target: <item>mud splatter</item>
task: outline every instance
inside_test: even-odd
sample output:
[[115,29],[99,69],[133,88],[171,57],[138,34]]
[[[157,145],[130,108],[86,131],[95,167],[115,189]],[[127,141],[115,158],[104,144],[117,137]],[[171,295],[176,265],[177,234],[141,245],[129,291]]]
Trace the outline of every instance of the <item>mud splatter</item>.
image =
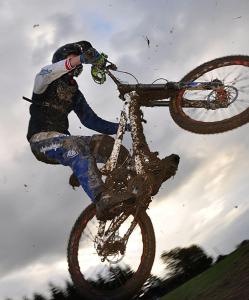
[[133,143],[133,154],[126,163],[126,165],[120,168],[114,169],[107,177],[106,182],[109,190],[116,194],[119,194],[121,198],[126,193],[134,194],[137,197],[147,198],[156,194],[164,181],[175,175],[180,159],[178,155],[172,154],[161,160],[158,156],[158,152],[151,152],[144,136],[142,123],[143,121],[143,114],[140,108],[142,103],[141,98],[137,93],[130,93],[131,98],[129,110],[129,115],[131,127],[131,132]]

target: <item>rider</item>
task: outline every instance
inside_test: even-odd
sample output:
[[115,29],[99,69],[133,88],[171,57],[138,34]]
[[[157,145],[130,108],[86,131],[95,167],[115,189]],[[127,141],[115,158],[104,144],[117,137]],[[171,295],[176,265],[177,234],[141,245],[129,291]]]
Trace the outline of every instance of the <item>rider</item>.
[[[92,64],[92,75],[95,80],[99,80],[98,74],[106,64],[106,55],[100,53],[87,41],[79,41],[79,42],[67,44],[57,49],[52,58],[52,64],[43,67],[40,72],[36,75],[34,85],[32,99],[32,103],[30,107],[30,118],[27,136],[32,151],[38,160],[52,164],[60,164],[71,167],[73,173],[70,179],[71,185],[77,179],[75,185],[81,185],[92,201],[97,204],[97,216],[102,217],[106,207],[110,206],[110,201],[119,201],[110,196],[103,183],[95,162],[104,162],[108,154],[102,151],[103,147],[107,147],[109,152],[113,143],[113,139],[107,135],[111,135],[117,132],[118,124],[103,120],[91,109],[82,93],[80,91],[77,83],[74,78],[80,75],[83,69],[83,64]],[[83,125],[104,135],[82,136],[71,136],[68,130],[69,125],[68,118],[68,114],[72,111],[74,111]],[[127,154],[123,148],[123,154]],[[97,147],[100,151],[96,152]]]

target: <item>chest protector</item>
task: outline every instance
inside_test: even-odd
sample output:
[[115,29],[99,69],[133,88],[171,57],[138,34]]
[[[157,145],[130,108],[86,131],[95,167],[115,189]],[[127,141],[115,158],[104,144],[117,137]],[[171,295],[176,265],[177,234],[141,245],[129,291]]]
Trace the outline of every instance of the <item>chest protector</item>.
[[68,75],[64,75],[50,84],[43,94],[37,94],[33,93],[32,99],[32,103],[30,107],[30,113],[31,117],[29,123],[27,138],[28,140],[36,133],[42,132],[55,131],[66,134],[69,134],[68,129],[69,125],[68,118],[68,114],[72,111],[74,107],[75,95],[78,89],[77,82]]

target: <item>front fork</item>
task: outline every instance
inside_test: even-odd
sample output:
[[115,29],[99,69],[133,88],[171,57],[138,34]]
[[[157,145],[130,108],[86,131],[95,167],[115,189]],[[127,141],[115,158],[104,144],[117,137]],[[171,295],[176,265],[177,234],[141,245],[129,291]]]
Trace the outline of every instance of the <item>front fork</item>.
[[142,175],[146,173],[146,168],[156,157],[155,153],[151,153],[147,143],[143,132],[142,119],[142,113],[140,109],[139,96],[136,92],[131,92],[133,93],[128,94],[123,109],[122,108],[117,135],[114,144],[112,152],[110,156],[105,165],[101,169],[102,174],[108,174],[114,170],[117,164],[118,157],[122,143],[125,130],[128,119],[126,114],[129,114],[130,123],[132,140],[133,148],[133,155],[135,162],[135,169],[136,173]]
[[143,131],[142,120],[143,122],[142,115],[142,111],[140,110],[140,106],[139,102],[140,98],[138,94],[136,92],[132,92],[131,94],[130,92],[130,103],[129,116],[131,128],[131,132],[133,144],[133,154],[134,156],[136,173],[140,175],[144,175],[146,172],[146,165],[150,164],[151,158],[151,153],[145,138]]
[[[160,167],[161,160],[157,157],[157,153],[151,153],[143,133],[142,118],[142,112],[140,109],[140,100],[139,95],[133,92],[128,95],[127,100],[122,110],[118,129],[112,152],[109,159],[101,170],[101,172],[108,175],[114,170],[117,164],[118,157],[124,134],[128,118],[127,117],[127,113],[129,116],[133,148],[133,156],[135,164],[135,171],[137,175],[135,178],[135,182],[134,186],[138,183],[141,178],[145,180],[141,186],[141,189],[146,192],[142,196],[137,198],[140,204],[136,206],[136,211],[134,212],[132,207],[134,218],[125,234],[120,241],[122,246],[119,250],[122,255],[124,255],[127,243],[130,236],[137,224],[137,214],[140,208],[146,208],[150,201],[152,190],[152,186],[150,186],[150,182],[148,175],[149,166],[154,170]],[[105,229],[106,222],[104,221],[99,223],[98,237],[96,240],[96,248],[99,255],[102,256],[102,261],[106,260],[110,254],[108,247],[115,234],[118,233],[119,228],[123,222],[127,219],[130,213],[128,211],[123,213],[113,220],[109,228]]]
[[126,102],[121,113],[117,134],[113,147],[111,154],[105,165],[100,169],[101,173],[106,174],[107,174],[113,171],[115,168],[117,164],[119,154],[121,145],[122,145],[123,137],[124,135],[127,122],[127,111],[126,113],[127,108],[127,104]]

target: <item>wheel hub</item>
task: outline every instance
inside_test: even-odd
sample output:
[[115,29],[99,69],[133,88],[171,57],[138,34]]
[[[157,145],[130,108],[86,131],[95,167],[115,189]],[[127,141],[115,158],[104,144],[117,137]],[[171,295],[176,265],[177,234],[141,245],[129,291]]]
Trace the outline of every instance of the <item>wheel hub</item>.
[[120,262],[123,258],[125,254],[126,246],[124,242],[120,236],[116,235],[108,241],[104,241],[103,239],[96,238],[95,241],[94,245],[98,255],[101,257],[101,261],[104,262],[106,259],[109,263],[114,264]]
[[224,87],[219,87],[211,92],[208,96],[207,101],[208,99],[208,109],[213,109],[213,110],[221,108],[226,108],[234,102],[238,97],[238,89],[233,86],[222,86]]

